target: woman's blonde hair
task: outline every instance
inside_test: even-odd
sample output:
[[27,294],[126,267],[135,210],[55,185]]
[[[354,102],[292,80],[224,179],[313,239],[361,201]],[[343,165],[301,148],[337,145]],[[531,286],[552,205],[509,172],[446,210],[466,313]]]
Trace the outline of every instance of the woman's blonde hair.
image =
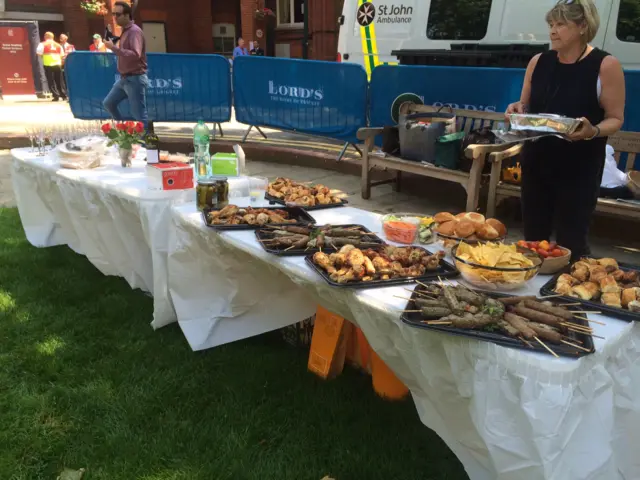
[[600,17],[593,0],[562,0],[547,13],[546,18],[547,23],[562,21],[566,23],[571,22],[585,27],[584,38],[587,43],[591,42],[597,34],[600,24]]

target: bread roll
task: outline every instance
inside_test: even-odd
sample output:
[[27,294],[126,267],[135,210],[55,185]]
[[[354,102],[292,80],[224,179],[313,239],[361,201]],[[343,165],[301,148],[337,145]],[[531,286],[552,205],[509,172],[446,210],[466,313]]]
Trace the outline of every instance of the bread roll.
[[627,288],[622,291],[621,302],[621,303],[624,308],[627,308],[629,304],[630,303],[634,301],[638,300],[638,290],[640,290],[640,289],[634,288]]
[[571,285],[567,283],[558,283],[554,291],[559,294],[569,296],[575,296]]
[[612,258],[603,258],[598,260],[598,263],[608,269],[614,267],[613,271],[617,270],[619,268],[618,264],[616,260]]
[[638,271],[632,270],[630,271],[625,272],[622,281],[625,283],[630,283],[637,282],[640,277],[640,275]]
[[634,301],[629,303],[627,308],[631,311],[634,312],[640,312],[640,301]]
[[474,212],[469,212],[464,215],[464,218],[473,222],[478,225],[482,225],[485,223],[485,219],[484,215]]
[[571,286],[573,286],[580,282],[579,281],[570,275],[565,273],[565,274],[560,275],[560,276],[557,281],[557,285],[563,284],[567,284]]
[[488,224],[484,224],[477,232],[478,237],[485,240],[497,240],[500,236],[499,232],[495,228]]
[[454,217],[458,220],[463,220],[467,214],[467,212],[463,212],[458,214]]
[[602,279],[608,275],[607,271],[606,271],[605,267],[598,265],[595,266],[591,265],[590,268],[590,281],[596,282],[599,283]]
[[582,265],[578,268],[574,269],[572,272],[572,276],[577,280],[580,282],[584,282],[588,281],[590,275],[587,266]]
[[602,295],[601,302],[602,303],[608,306],[620,308],[622,308],[620,292],[616,293],[605,293]]
[[616,281],[617,282],[622,282],[622,281],[624,277],[624,272],[621,270],[620,269],[613,271],[611,274]]
[[441,212],[437,214],[436,214],[434,218],[434,221],[439,224],[455,220],[455,218],[451,213],[447,212]]
[[499,220],[495,219],[491,218],[493,219],[488,219],[487,218],[486,223],[496,229],[501,237],[505,237],[507,233],[507,229],[505,225],[501,222]]
[[462,238],[466,238],[476,233],[476,225],[472,222],[467,220],[463,220],[458,222],[455,228],[455,236]]
[[602,293],[615,293],[620,294],[621,290],[616,281],[611,275],[607,275],[607,276],[601,279],[599,283]]
[[437,229],[437,232],[443,235],[452,236],[454,235],[454,231],[456,226],[458,222],[454,221],[451,221],[440,224]]
[[580,285],[573,287],[573,292],[578,295],[581,299],[586,300],[597,300],[600,294],[600,289],[598,285],[594,283],[590,282],[585,282]]

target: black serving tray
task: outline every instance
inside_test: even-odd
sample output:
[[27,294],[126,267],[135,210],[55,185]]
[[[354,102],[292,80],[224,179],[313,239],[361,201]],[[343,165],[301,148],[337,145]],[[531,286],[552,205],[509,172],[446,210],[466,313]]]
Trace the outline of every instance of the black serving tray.
[[[291,256],[312,255],[320,250],[319,248],[301,249],[292,249],[287,251],[283,248],[269,248],[262,243],[262,240],[271,239],[272,237],[270,229],[260,228],[255,231],[256,237],[266,252],[280,256]],[[330,225],[335,228],[346,228],[359,227],[361,231],[369,233],[371,234],[366,237],[367,243],[374,243],[380,245],[384,245],[385,243],[379,236],[369,232],[371,231],[362,225],[350,224],[348,225]],[[322,251],[327,251],[333,253],[337,251],[337,250],[326,244]]]
[[[272,225],[286,225],[290,226],[297,225],[308,225],[315,224],[315,219],[311,216],[303,209],[299,207],[279,207],[241,207],[244,208],[249,208],[271,210],[281,210],[287,212],[291,219],[295,219],[297,223],[277,224],[269,224]],[[220,208],[213,209],[205,209],[202,213],[204,223],[207,227],[218,230],[231,230],[235,231],[240,230],[254,230],[260,228],[260,225],[248,225],[244,224],[238,225],[213,225],[209,223],[207,214],[212,211],[217,211],[222,209]]]
[[[585,306],[590,307],[614,317],[624,320],[631,321],[640,321],[640,313],[606,305],[602,303],[586,300],[576,297],[563,296],[557,298],[568,299],[574,302],[578,302]],[[571,266],[570,265],[556,274],[541,288],[540,292],[542,296],[553,295],[557,295],[554,290],[558,279],[563,273],[570,273]],[[619,268],[624,271],[640,271],[640,266],[620,263]]]
[[[397,278],[386,280],[375,280],[368,282],[359,282],[339,283],[332,280],[327,272],[322,269],[313,262],[313,255],[309,255],[305,257],[305,262],[329,284],[338,288],[364,289],[373,288],[380,288],[408,284],[418,281],[427,281],[440,278],[452,278],[456,277],[460,274],[453,265],[446,261],[442,260],[438,270],[427,272],[423,275],[418,277],[411,277]],[[434,253],[429,250],[421,247],[414,246],[412,247],[427,251],[430,255]]]
[[[443,325],[430,325],[422,323],[423,319],[421,313],[404,312],[400,319],[406,324],[412,327],[428,330],[433,330],[453,335],[465,337],[488,342],[511,348],[552,355],[536,341],[528,341],[529,345],[500,331],[491,332],[487,331],[462,329]],[[573,358],[578,358],[589,355],[595,352],[593,338],[589,335],[568,332],[564,334],[573,342],[591,351],[588,353],[565,344],[558,344],[542,340],[558,355]],[[424,287],[418,286],[415,290],[406,306],[405,310],[420,309],[413,302],[417,292],[425,291]],[[495,299],[515,296],[508,294],[475,290],[477,294],[482,294]],[[572,298],[567,299],[560,297],[552,300],[555,304],[574,303]],[[574,323],[588,326],[588,322],[574,317]],[[569,306],[568,310],[580,310],[581,307]],[[583,343],[576,342],[572,340],[578,340]]]
[[[309,211],[326,209],[333,208],[341,207],[347,205],[348,201],[342,198],[340,203],[334,203],[311,206],[300,207]],[[287,205],[286,201],[273,196],[266,193],[264,198],[273,204]]]

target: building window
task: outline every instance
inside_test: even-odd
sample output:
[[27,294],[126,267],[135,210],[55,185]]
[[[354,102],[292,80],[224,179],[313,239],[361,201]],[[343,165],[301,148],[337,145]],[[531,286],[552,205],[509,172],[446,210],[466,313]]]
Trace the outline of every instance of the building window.
[[427,25],[427,37],[434,40],[480,40],[484,38],[487,32],[492,0],[432,0]]
[[640,43],[640,3],[636,0],[621,0],[620,4],[619,13],[616,31],[617,37],[620,41],[627,42]]
[[302,26],[304,21],[304,0],[278,0],[277,9],[277,18],[279,26]]
[[231,24],[213,24],[213,35],[214,53],[231,57],[236,43],[235,36],[235,27]]

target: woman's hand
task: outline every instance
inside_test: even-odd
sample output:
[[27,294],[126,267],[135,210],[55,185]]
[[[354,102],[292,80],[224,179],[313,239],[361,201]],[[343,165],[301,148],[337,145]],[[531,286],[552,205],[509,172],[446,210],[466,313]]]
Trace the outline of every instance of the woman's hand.
[[587,118],[583,117],[579,119],[581,123],[577,129],[572,134],[568,135],[568,139],[572,141],[589,140],[595,137],[597,130],[591,123]]
[[513,114],[522,114],[526,113],[526,107],[524,103],[522,102],[516,102],[509,105],[505,113],[505,118],[510,121],[510,115]]

